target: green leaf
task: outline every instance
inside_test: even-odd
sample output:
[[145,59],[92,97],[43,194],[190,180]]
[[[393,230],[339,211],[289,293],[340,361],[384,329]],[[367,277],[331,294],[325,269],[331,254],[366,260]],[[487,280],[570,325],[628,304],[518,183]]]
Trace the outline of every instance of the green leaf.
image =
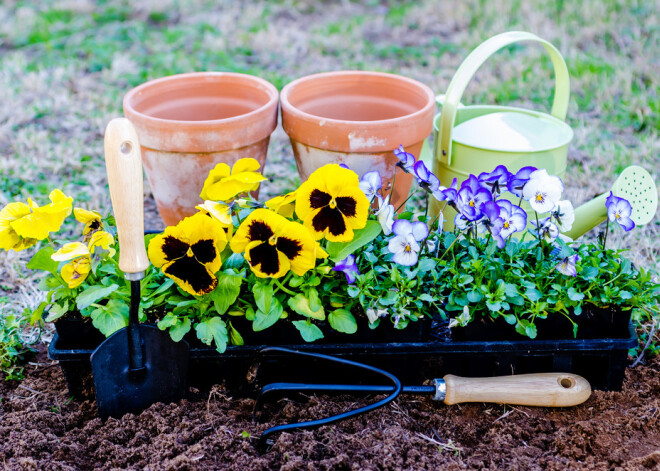
[[483,297],[481,293],[477,290],[475,289],[473,290],[468,292],[467,294],[467,298],[470,303],[478,303]]
[[324,336],[321,330],[315,325],[310,322],[302,320],[297,321],[293,321],[293,323],[300,333],[303,339],[307,342],[314,342],[315,340],[323,338]]
[[106,287],[105,286],[95,285],[88,288],[78,295],[76,299],[77,308],[81,310],[100,300],[108,297],[112,293],[118,289],[118,285],[112,284]]
[[51,305],[49,309],[47,317],[45,318],[45,322],[52,322],[68,313],[69,311],[68,304],[69,303],[65,301],[63,305],[55,304]]
[[213,340],[216,346],[216,350],[220,353],[222,353],[226,350],[228,339],[228,334],[225,322],[218,317],[213,317],[205,321],[198,323],[195,327],[197,337],[205,344],[209,346]]
[[233,345],[240,346],[244,345],[244,341],[240,333],[235,329],[231,323],[232,322],[228,322],[229,339],[232,346]]
[[431,303],[435,301],[435,298],[429,294],[427,293],[423,293],[417,298],[421,301]]
[[179,320],[177,316],[170,312],[169,312],[157,323],[157,327],[162,331],[166,330],[175,325],[179,322]]
[[622,289],[619,293],[619,295],[620,299],[625,300],[631,299],[632,298],[632,294],[630,292],[623,290]]
[[301,315],[313,318],[319,320],[325,320],[325,313],[322,305],[319,310],[313,310],[310,305],[310,300],[302,294],[298,292],[293,298],[289,298],[287,302],[288,305],[292,310]]
[[328,252],[330,260],[336,263],[338,263],[357,250],[370,242],[378,236],[382,231],[381,225],[378,221],[368,220],[365,227],[354,231],[354,236],[351,241],[343,243],[333,242],[329,242],[326,251]]
[[271,309],[271,302],[273,298],[273,286],[271,282],[262,281],[258,281],[253,288],[253,292],[258,309],[267,314]]
[[118,330],[128,325],[129,310],[128,306],[118,300],[112,300],[105,306],[94,310],[91,314],[91,318],[94,326],[99,330],[107,337]]
[[59,262],[52,260],[51,256],[54,252],[54,248],[49,245],[45,246],[35,253],[25,267],[35,270],[40,270],[44,271],[49,272],[54,275],[56,275],[58,271]]
[[241,289],[242,277],[219,272],[218,277],[218,284],[214,291],[210,294],[218,314],[223,314],[228,310],[230,306],[234,304],[240,293]]
[[532,302],[536,302],[542,298],[542,293],[538,290],[534,288],[528,288],[525,292],[525,296]]
[[252,325],[255,332],[262,331],[268,328],[277,322],[283,312],[283,308],[280,302],[277,298],[273,298],[271,303],[269,312],[265,313],[260,309],[256,312],[254,321]]
[[426,258],[421,260],[418,264],[416,268],[419,273],[425,273],[435,268],[437,264],[438,263],[434,260],[429,258]]
[[180,341],[191,329],[191,322],[189,318],[185,317],[176,325],[170,328],[169,331],[171,338],[176,342]]
[[360,289],[358,287],[354,286],[349,286],[347,290],[347,294],[352,298],[353,298],[357,297],[360,293]]
[[576,291],[574,287],[570,287],[567,292],[567,295],[570,300],[575,301],[580,301],[584,299],[584,294]]
[[243,255],[239,253],[233,253],[225,259],[222,265],[224,269],[239,269],[245,264],[245,259]]
[[60,286],[64,286],[59,278],[54,276],[50,275],[41,279],[38,284],[38,288],[42,291],[48,291],[52,289]]
[[43,314],[45,307],[49,304],[45,301],[42,301],[38,306],[31,314],[29,320],[30,318],[30,324],[33,325],[42,319]]
[[336,309],[328,314],[328,321],[331,327],[336,330],[343,333],[352,334],[357,332],[357,323],[354,317],[349,310],[341,309]]
[[[312,311],[316,311],[323,310],[323,306],[319,297],[317,289],[312,288],[305,291],[309,300],[309,306]],[[319,319],[322,320],[324,319]]]
[[389,290],[386,294],[379,299],[378,300],[379,304],[383,306],[387,306],[392,305],[397,301],[399,297],[399,293],[398,292],[393,290]]

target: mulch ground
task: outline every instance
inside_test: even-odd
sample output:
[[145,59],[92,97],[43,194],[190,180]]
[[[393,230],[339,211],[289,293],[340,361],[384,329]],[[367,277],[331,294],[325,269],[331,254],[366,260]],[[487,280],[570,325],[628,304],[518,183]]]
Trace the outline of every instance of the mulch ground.
[[365,398],[313,396],[300,399],[283,399],[267,406],[263,422],[254,422],[251,417],[254,400],[235,396],[217,385],[210,391],[192,390],[188,399],[176,404],[155,404],[139,415],[128,414],[119,420],[111,419],[104,423],[98,418],[94,401],[71,400],[61,370],[41,352],[22,382],[0,382],[0,459],[4,469],[58,470],[125,469],[165,470],[328,469],[336,470],[431,469],[534,469],[555,470],[578,469],[660,469],[660,360],[656,358],[647,365],[628,369],[622,392],[596,391],[586,403],[572,408],[557,409],[478,404],[448,406],[425,399],[401,397],[392,404],[369,414],[315,430],[280,434],[269,453],[261,453],[256,446],[258,435],[268,427],[287,422],[309,420],[351,409],[372,401]]

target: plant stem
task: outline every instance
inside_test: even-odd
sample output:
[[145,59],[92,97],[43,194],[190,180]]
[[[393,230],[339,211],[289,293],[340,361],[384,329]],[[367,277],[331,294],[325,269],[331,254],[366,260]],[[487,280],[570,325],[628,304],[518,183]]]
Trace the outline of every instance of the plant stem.
[[408,201],[413,195],[413,193],[410,193],[407,198],[396,208],[395,212],[398,213],[398,212]]
[[606,219],[606,226],[604,235],[602,239],[602,249],[605,250],[606,242],[608,234],[609,226],[609,219],[610,218]]

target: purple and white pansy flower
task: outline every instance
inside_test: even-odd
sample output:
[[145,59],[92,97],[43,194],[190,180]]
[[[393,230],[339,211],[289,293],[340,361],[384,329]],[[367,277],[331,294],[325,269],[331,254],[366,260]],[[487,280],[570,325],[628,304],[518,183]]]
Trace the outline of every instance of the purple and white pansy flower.
[[494,236],[498,243],[498,248],[503,248],[507,239],[514,233],[523,231],[527,225],[527,214],[523,209],[507,200],[502,199],[497,202],[500,210],[499,216],[494,222]]
[[425,223],[421,222],[412,222],[406,219],[399,219],[393,223],[392,231],[396,236],[389,240],[388,249],[393,255],[393,261],[401,265],[408,266],[412,266],[416,264],[418,260],[419,252],[421,248],[419,242],[423,241],[429,234],[429,230]]
[[495,196],[500,194],[507,188],[508,182],[511,177],[511,175],[504,165],[499,165],[491,173],[485,172],[480,174],[478,179],[482,186],[489,191]]
[[534,229],[529,231],[540,238],[545,239],[551,242],[555,240],[559,235],[559,230],[557,226],[552,222],[550,217],[548,217],[537,221],[532,219],[531,223]]
[[625,199],[620,197],[614,196],[612,190],[606,200],[607,215],[610,222],[616,221],[626,232],[632,230],[635,226],[635,224],[631,217],[632,211],[632,205]]
[[557,271],[565,275],[574,277],[577,276],[577,271],[576,264],[579,259],[578,253],[573,255],[565,258],[555,267]]
[[399,148],[393,151],[395,155],[400,161],[396,164],[398,166],[407,173],[413,173],[416,161],[415,156],[405,151],[402,145],[400,145]]
[[479,180],[474,175],[470,175],[470,177],[462,183],[461,188],[458,192],[458,195],[456,203],[458,211],[469,220],[472,221],[479,219],[482,215],[481,206],[488,201],[492,201],[492,194],[480,185]]
[[363,174],[359,182],[359,186],[366,196],[369,201],[372,202],[377,198],[382,187],[382,180],[379,171],[370,171]]
[[352,253],[344,259],[334,265],[336,266],[331,269],[333,271],[342,271],[345,275],[348,283],[351,284],[356,281],[356,277],[360,274],[356,261],[355,257]]
[[558,177],[549,175],[545,169],[540,169],[531,173],[529,181],[524,186],[522,191],[523,197],[537,213],[545,213],[551,211],[559,201],[564,188],[562,182]]

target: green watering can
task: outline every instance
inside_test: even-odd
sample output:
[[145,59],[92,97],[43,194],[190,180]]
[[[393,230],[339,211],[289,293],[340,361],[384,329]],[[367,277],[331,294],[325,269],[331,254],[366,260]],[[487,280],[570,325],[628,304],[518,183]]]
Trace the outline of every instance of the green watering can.
[[[549,174],[563,178],[566,169],[568,145],[573,137],[573,131],[565,122],[570,92],[568,70],[560,53],[553,45],[531,33],[514,31],[497,35],[487,40],[470,53],[460,66],[449,84],[446,94],[437,98],[442,111],[434,118],[434,147],[433,170],[443,186],[449,187],[455,177],[459,184],[473,174],[492,171],[497,165],[505,165],[508,170],[514,173],[526,166],[545,168]],[[553,64],[555,76],[554,100],[550,114],[519,108],[489,105],[462,106],[460,100],[470,80],[482,64],[497,51],[509,45],[523,41],[533,41],[542,44],[549,54]],[[445,219],[445,230],[452,230],[455,212],[447,206],[443,211]],[[431,199],[430,214],[434,217],[445,204]]]

